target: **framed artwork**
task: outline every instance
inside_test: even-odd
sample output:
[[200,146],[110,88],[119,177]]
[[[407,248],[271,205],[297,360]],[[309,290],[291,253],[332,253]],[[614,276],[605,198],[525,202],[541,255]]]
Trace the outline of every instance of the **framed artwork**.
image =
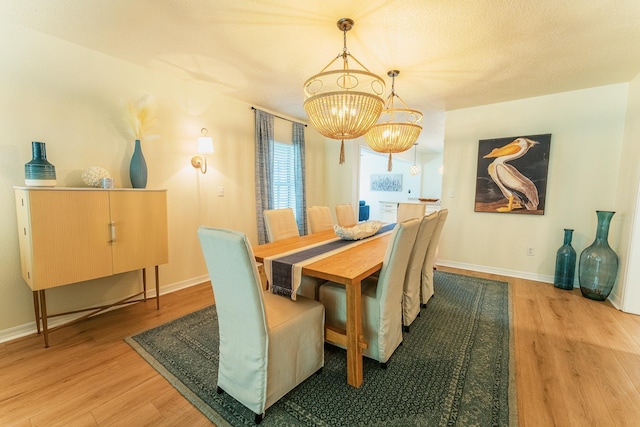
[[371,191],[402,191],[402,174],[372,174],[370,178],[370,187]]
[[544,215],[545,205],[551,134],[543,134],[479,140],[475,202],[475,212],[487,212]]

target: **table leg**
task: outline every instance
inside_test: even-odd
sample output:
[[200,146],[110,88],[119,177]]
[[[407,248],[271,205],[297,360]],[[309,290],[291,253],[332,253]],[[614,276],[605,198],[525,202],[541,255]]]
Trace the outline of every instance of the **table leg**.
[[160,301],[159,282],[159,268],[156,264],[155,269],[155,278],[156,298],[156,302],[157,310],[161,309],[160,308]]
[[361,282],[358,280],[351,284],[346,286],[346,301],[347,305],[346,309],[347,317],[346,331],[347,337],[347,380],[348,384],[354,387],[361,387],[363,380],[363,367],[362,350],[360,346],[360,338],[362,334],[361,290]]
[[47,318],[46,305],[45,290],[41,290],[37,292],[39,292],[40,306],[40,310],[42,322],[42,327],[44,340],[45,344],[45,348],[49,348],[48,337],[48,327]]

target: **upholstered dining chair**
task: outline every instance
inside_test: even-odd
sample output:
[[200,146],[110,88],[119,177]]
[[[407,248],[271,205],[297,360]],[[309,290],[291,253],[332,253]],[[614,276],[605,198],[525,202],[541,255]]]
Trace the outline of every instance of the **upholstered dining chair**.
[[[409,258],[420,224],[421,219],[413,219],[396,225],[392,233],[385,255],[380,273],[377,277],[371,276],[362,281],[362,333],[369,346],[362,351],[365,356],[378,361],[382,368],[386,368],[388,360],[402,341],[402,305],[403,284]],[[319,300],[325,306],[326,314],[326,325],[344,330],[346,326],[346,297],[344,285],[331,282],[327,282],[320,287]]]
[[327,206],[314,206],[307,208],[307,213],[309,229],[309,233],[316,233],[322,231],[329,230],[333,230],[333,221],[330,208]]
[[448,209],[443,209],[438,211],[438,222],[429,243],[422,269],[421,290],[421,306],[426,307],[427,302],[434,294],[434,287],[433,280],[437,249],[440,238],[440,236],[448,215]]
[[418,218],[422,218],[425,214],[426,204],[422,203],[398,203],[397,214],[397,222],[402,222],[408,219]]
[[318,302],[300,296],[296,301],[264,291],[261,286],[250,243],[244,234],[236,231],[200,226],[198,234],[213,289],[218,319],[219,335],[218,393],[226,392],[254,413],[256,423],[261,422],[266,410],[296,386],[324,366],[324,307]]
[[410,256],[404,282],[402,303],[403,319],[403,328],[405,332],[410,332],[410,326],[413,322],[420,314],[421,302],[420,298],[421,288],[422,270],[427,250],[435,229],[438,223],[438,215],[436,211],[431,214],[422,217],[415,241]]
[[281,209],[264,210],[263,214],[268,241],[272,242],[291,237],[295,237],[299,236],[299,232],[293,209],[289,208],[285,208]]
[[[263,213],[267,235],[269,242],[273,242],[287,238],[299,236],[299,232],[293,211],[290,207],[281,209],[265,210]],[[297,294],[313,299],[317,299],[318,287],[325,281],[320,279],[303,276]]]
[[357,222],[355,216],[354,210],[352,205],[348,204],[339,204],[335,206],[336,212],[336,217],[338,225],[344,227],[348,227],[356,225]]

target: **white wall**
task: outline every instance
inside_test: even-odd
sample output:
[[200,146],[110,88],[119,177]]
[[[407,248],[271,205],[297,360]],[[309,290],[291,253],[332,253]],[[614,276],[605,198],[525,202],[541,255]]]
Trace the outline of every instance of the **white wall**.
[[442,197],[442,187],[443,163],[444,157],[443,153],[432,153],[419,156],[422,167],[422,184],[421,197],[439,199]]
[[[563,228],[574,228],[573,245],[578,254],[594,240],[596,225],[596,210],[617,210],[616,189],[619,183],[618,170],[623,139],[629,84],[613,85],[447,112],[446,122],[442,208],[449,208],[449,216],[441,237],[439,257],[443,264],[496,272],[550,282],[553,278],[556,252],[563,242]],[[474,212],[475,183],[479,140],[483,139],[551,133],[551,141],[546,206],[545,215],[523,215]],[[619,250],[621,214],[613,217],[609,239],[612,249]],[[526,256],[526,247],[534,247],[534,256]]]
[[326,205],[330,207],[335,219],[335,212],[334,207],[338,204],[352,204],[355,210],[358,203],[358,180],[359,148],[358,143],[354,140],[348,140],[344,141],[345,147],[345,164],[339,164],[341,141],[328,139],[325,145],[325,160],[326,164],[325,177]]
[[[197,227],[202,224],[237,229],[246,233],[252,242],[257,243],[254,180],[254,115],[251,105],[228,98],[209,85],[174,79],[55,38],[0,20],[0,39],[12,41],[0,44],[2,90],[0,94],[0,266],[0,339],[35,330],[31,291],[21,277],[13,187],[24,185],[24,166],[31,158],[31,141],[46,142],[49,161],[56,166],[59,187],[81,186],[80,172],[90,166],[101,166],[110,171],[119,187],[129,187],[128,167],[134,143],[127,133],[123,118],[125,103],[147,95],[153,96],[158,107],[157,138],[143,141],[143,150],[149,170],[148,188],[168,189],[169,241],[169,264],[160,266],[160,286],[165,290],[201,282],[207,275],[196,234]],[[135,272],[54,289],[46,292],[50,312],[86,306],[120,298],[139,288],[139,273]],[[307,127],[307,187],[310,203],[325,204],[325,138]],[[204,176],[190,165],[201,127],[206,127],[214,140],[215,153],[209,157],[209,172]],[[225,187],[225,197],[217,197],[219,185]]]
[[621,216],[624,220],[621,227],[621,236],[630,236],[628,241],[623,240],[618,251],[621,261],[619,276],[619,283],[624,284],[623,292],[618,292],[614,295],[616,304],[622,307],[624,311],[640,314],[640,119],[640,74],[631,81],[628,99],[623,147],[618,177],[617,198],[617,203]]

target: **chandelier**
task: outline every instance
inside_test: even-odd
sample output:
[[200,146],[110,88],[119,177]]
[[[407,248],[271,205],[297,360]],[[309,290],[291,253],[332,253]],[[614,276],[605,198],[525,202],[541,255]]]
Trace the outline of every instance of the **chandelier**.
[[[372,73],[347,50],[346,33],[354,26],[354,21],[349,18],[343,18],[336,22],[338,27],[343,33],[344,44],[342,52],[317,74],[308,79],[304,84],[304,90],[305,100],[303,105],[312,126],[322,135],[331,139],[342,140],[339,164],[344,164],[344,140],[357,138],[365,134],[377,122],[384,107],[384,100],[382,96],[385,89],[385,83],[380,77]],[[363,70],[350,68],[349,58],[353,60]],[[341,68],[330,70],[328,69],[341,58]]]
[[421,168],[420,165],[417,165],[416,160],[417,147],[418,143],[415,143],[414,146],[414,161],[412,166],[410,166],[409,171],[410,175],[414,175],[414,176],[420,173]]
[[[422,113],[416,110],[409,109],[405,102],[395,93],[395,79],[399,74],[399,70],[391,70],[386,74],[393,79],[391,92],[386,101],[384,109],[378,121],[365,135],[365,140],[372,149],[377,152],[389,154],[388,167],[388,171],[392,171],[392,154],[402,152],[408,150],[416,141],[422,129]],[[404,108],[395,108],[395,99],[398,99]]]

